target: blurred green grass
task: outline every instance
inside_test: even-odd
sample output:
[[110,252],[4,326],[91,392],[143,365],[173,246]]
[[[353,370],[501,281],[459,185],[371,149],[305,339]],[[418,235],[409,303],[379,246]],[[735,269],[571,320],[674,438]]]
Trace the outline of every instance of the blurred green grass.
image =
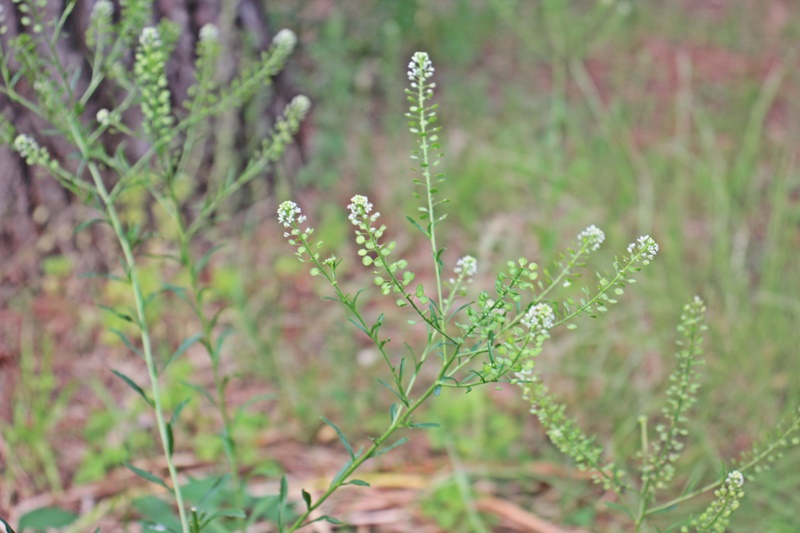
[[[594,222],[607,232],[607,245],[593,265],[602,266],[639,234],[651,233],[662,247],[655,265],[607,317],[583,323],[576,336],[557,341],[542,357],[541,367],[589,429],[602,433],[620,453],[637,450],[636,415],[657,410],[666,376],[673,366],[674,328],[681,305],[696,293],[708,304],[707,366],[689,456],[708,465],[694,476],[716,477],[723,458],[732,459],[783,414],[800,404],[800,253],[800,182],[797,169],[798,91],[796,40],[800,26],[798,7],[782,2],[602,2],[426,1],[333,3],[321,17],[295,15],[310,62],[296,83],[313,91],[316,158],[304,172],[304,183],[344,201],[354,192],[374,194],[383,203],[413,208],[407,160],[409,141],[402,118],[405,63],[414,49],[428,50],[436,67],[447,182],[443,188],[449,199],[448,256],[477,253],[484,273],[521,252],[545,264],[583,227]],[[776,475],[766,474],[750,486],[737,531],[750,531],[767,514],[769,531],[797,531],[800,521],[788,510],[800,503],[797,487],[797,452]],[[482,403],[442,400],[435,408],[452,432],[466,436],[461,452],[470,460],[516,460],[505,438],[491,440]],[[329,354],[343,365],[352,353]],[[290,21],[291,3],[277,3]],[[399,212],[392,224],[398,229],[403,222]],[[509,421],[507,436],[520,431]]]

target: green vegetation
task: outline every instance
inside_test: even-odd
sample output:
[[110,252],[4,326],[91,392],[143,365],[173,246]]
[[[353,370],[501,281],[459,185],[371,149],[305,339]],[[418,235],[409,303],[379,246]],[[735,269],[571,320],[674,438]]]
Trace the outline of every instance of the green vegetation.
[[[359,1],[338,3],[324,17],[286,1],[272,4],[275,23],[297,31],[300,59],[287,70],[313,103],[311,159],[294,182],[280,181],[278,197],[296,199],[325,248],[315,262],[304,242],[299,254],[317,274],[291,257],[273,221],[258,210],[224,225],[211,215],[239,187],[217,189],[196,219],[188,218],[187,169],[195,168],[192,130],[215,104],[208,94],[240,104],[261,87],[243,82],[229,91],[199,83],[193,112],[163,108],[163,66],[175,37],[167,23],[137,46],[140,30],[97,20],[97,43],[118,31],[140,55],[134,77],[118,81],[133,95],[120,106],[143,106],[143,131],[127,131],[112,108],[88,127],[44,98],[34,103],[60,134],[74,141],[82,167],[60,166],[25,138],[15,146],[31,163],[50,167],[65,186],[88,199],[116,236],[126,261],[112,281],[84,280],[107,308],[75,325],[74,336],[84,340],[103,327],[102,346],[141,353],[115,357],[102,372],[118,369],[122,382],[110,385],[102,373],[87,378],[91,391],[76,397],[76,378],[53,371],[69,358],[39,324],[25,322],[14,418],[1,428],[8,462],[2,481],[37,492],[61,493],[67,484],[100,481],[127,462],[138,475],[167,487],[201,512],[177,517],[171,501],[141,489],[122,495],[108,515],[189,530],[208,519],[210,531],[239,530],[261,520],[300,525],[305,511],[299,490],[309,490],[308,505],[324,502],[300,480],[279,483],[284,468],[261,449],[265,432],[290,434],[310,449],[330,431],[335,446],[347,448],[345,474],[404,425],[417,400],[429,398],[413,421],[438,422],[442,428],[396,434],[429,444],[421,451],[392,450],[387,456],[444,452],[449,469],[420,498],[419,509],[447,530],[489,531],[502,519],[478,505],[486,490],[555,523],[577,525],[593,531],[654,531],[674,525],[704,531],[797,532],[800,474],[795,432],[800,394],[800,200],[794,142],[800,129],[796,48],[800,11],[775,1],[783,16],[768,17],[760,2],[740,0],[721,7],[654,2],[527,0]],[[402,94],[408,56],[425,49],[435,63],[442,163],[422,188],[413,186]],[[614,307],[585,309],[600,319],[577,318],[575,331],[559,326],[580,303],[561,293],[583,287],[605,295],[603,276],[580,278],[566,243],[609,271],[611,276],[635,261],[622,251],[638,235],[652,235],[660,250]],[[479,345],[462,355],[455,323],[477,324],[493,335],[478,313],[495,305],[479,291],[493,289],[497,267],[510,277],[531,275],[532,290],[520,304],[509,294],[510,339],[495,361]],[[83,425],[70,431],[90,451],[68,479],[57,447],[59,422],[75,401],[91,405]],[[91,142],[106,127],[146,139],[153,147],[141,163],[92,149]],[[147,457],[176,455],[176,450],[216,465],[180,482],[171,460],[163,478],[133,465]],[[29,531],[57,522],[80,532],[96,526],[96,518],[46,508],[28,516]],[[43,262],[43,290],[56,300],[76,269],[67,257]],[[155,241],[137,228],[141,202],[150,193],[162,209]],[[256,177],[280,155],[267,143],[242,166],[241,184]],[[469,377],[411,363],[437,360],[474,363]],[[298,103],[273,138],[280,149],[307,109]],[[254,72],[264,81],[286,61],[288,51],[265,57]],[[418,206],[447,215],[440,235],[419,218]],[[357,325],[345,324],[341,310],[320,298],[335,295],[322,279],[328,277]],[[448,323],[440,309],[457,301],[477,309]],[[392,303],[399,297],[419,306],[417,327],[404,327],[409,315]],[[388,229],[369,232],[370,196]],[[385,270],[356,304],[354,297],[373,268]],[[446,279],[453,274],[466,289],[466,297],[449,298]],[[593,234],[580,232],[594,223],[604,229],[606,244],[595,252]],[[354,247],[345,206],[350,203],[362,234]],[[530,382],[516,365],[535,356],[537,381]],[[688,301],[678,328],[684,344],[671,356],[677,311]],[[467,285],[468,263],[451,270],[468,253],[482,265]],[[375,251],[384,233],[392,259],[381,266]],[[91,165],[120,178],[110,192]],[[29,294],[19,294],[14,308],[33,312]],[[14,78],[5,66],[5,95],[14,100]],[[142,429],[135,418],[156,413],[157,425]],[[576,464],[600,477],[596,487],[573,468]],[[267,495],[249,490],[266,479],[273,484]],[[425,346],[416,359],[401,347]],[[649,241],[642,241],[639,259],[650,253]],[[99,69],[116,76],[111,59]],[[154,169],[138,180],[131,169]],[[32,56],[25,75],[37,75]],[[399,459],[378,467],[401,469]],[[176,257],[153,258],[166,248]],[[443,248],[440,267],[430,260]],[[334,422],[320,430],[320,415]],[[534,406],[543,424],[527,413]],[[780,460],[778,471],[762,468]]]

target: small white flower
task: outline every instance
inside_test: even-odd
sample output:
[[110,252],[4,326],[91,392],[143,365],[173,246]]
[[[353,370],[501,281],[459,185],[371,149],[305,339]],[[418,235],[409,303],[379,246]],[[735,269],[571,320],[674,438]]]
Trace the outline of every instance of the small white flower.
[[94,5],[91,12],[90,19],[93,20],[109,20],[113,14],[114,7],[112,2],[108,0],[98,0]]
[[581,232],[578,237],[582,244],[586,244],[588,248],[588,251],[596,251],[605,239],[604,232],[594,225],[590,225]]
[[199,33],[199,37],[201,41],[217,41],[219,36],[219,31],[216,25],[210,23],[206,23],[201,29]]
[[301,214],[301,210],[294,201],[284,201],[279,207],[277,211],[278,217],[278,222],[286,228],[291,227],[295,220],[297,215],[301,215],[297,219],[298,224],[306,221],[306,217]]
[[[350,212],[348,218],[352,224],[359,226],[361,224],[360,219],[372,212],[373,204],[369,202],[368,197],[361,195],[356,195],[351,198],[351,203],[347,206]],[[380,214],[376,213],[368,218],[372,221],[376,220]]]
[[273,37],[273,43],[277,46],[286,47],[292,50],[296,44],[297,40],[296,34],[292,30],[288,29],[282,29]]
[[521,323],[533,331],[546,331],[553,327],[555,320],[555,315],[551,306],[545,303],[540,303],[530,308],[521,319]]
[[[428,54],[425,52],[417,52],[413,55],[408,67],[408,76],[410,81],[415,82],[419,80],[423,81],[432,77],[434,72],[434,68]],[[416,87],[416,84],[412,84],[412,87]]]
[[743,486],[745,480],[743,475],[739,470],[734,470],[727,475],[726,482],[727,484],[732,485],[738,488]]
[[110,122],[110,113],[107,109],[103,108],[97,111],[96,118],[98,123],[104,126],[108,125]]
[[143,29],[140,36],[140,44],[144,47],[155,47],[160,46],[161,43],[159,31],[156,27],[148,26]]
[[634,242],[630,243],[627,249],[628,253],[641,253],[641,259],[646,262],[653,259],[660,249],[658,245],[648,234],[640,237]]
[[311,101],[307,96],[303,95],[296,95],[289,104],[298,114],[305,115],[309,109],[311,105]]
[[38,143],[31,137],[27,135],[21,134],[16,137],[13,145],[15,150],[25,157],[39,149]]
[[477,261],[473,256],[467,255],[458,260],[453,272],[460,276],[463,272],[463,277],[470,278],[477,273]]

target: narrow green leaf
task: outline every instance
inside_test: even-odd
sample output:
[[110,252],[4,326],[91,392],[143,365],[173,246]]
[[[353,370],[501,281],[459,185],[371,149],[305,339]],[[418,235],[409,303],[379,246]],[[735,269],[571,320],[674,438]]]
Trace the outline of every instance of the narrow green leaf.
[[403,395],[402,395],[389,384],[382,379],[378,377],[377,381],[382,385],[392,392],[403,404],[407,406],[408,404],[407,400],[405,399]]
[[164,253],[143,253],[142,256],[144,257],[156,259],[161,260],[169,260],[179,264],[181,263],[180,257],[176,255],[172,254]]
[[321,517],[311,522],[324,521],[325,521],[335,525],[342,525],[346,524],[342,521],[334,517],[332,517],[328,515],[324,515]]
[[164,364],[160,372],[163,373],[171,363],[179,357],[192,345],[201,339],[202,339],[202,334],[199,333],[185,339],[176,350],[168,359]]
[[370,332],[370,337],[375,337],[376,332],[381,328],[383,322],[384,316],[382,312],[377,319],[374,325],[371,327]]
[[166,489],[171,493],[174,492],[166,484],[163,480],[148,472],[134,466],[130,462],[125,462],[124,465],[135,474],[140,477],[144,479],[160,486]]
[[145,310],[149,305],[156,297],[164,292],[163,290],[159,289],[160,290],[153,291],[148,294],[147,295],[144,299],[144,303],[143,303]]
[[442,248],[437,251],[435,258],[436,262],[440,269],[443,265],[443,261],[441,258],[442,254],[447,250],[444,248]]
[[373,457],[377,457],[378,456],[386,453],[397,447],[402,445],[409,441],[409,438],[403,437],[391,445],[375,453]]
[[171,292],[174,294],[186,303],[192,306],[192,302],[190,301],[185,288],[171,284],[164,284],[161,289],[162,291],[167,292]]
[[415,227],[424,235],[427,237],[429,236],[428,234],[422,226],[413,218],[409,216],[406,216],[407,220]]
[[246,515],[244,511],[239,509],[227,509],[223,510],[215,511],[205,517],[200,523],[200,529],[201,531],[206,528],[209,524],[218,518],[222,517],[227,518],[241,519],[245,519]]
[[235,446],[232,437],[228,431],[223,429],[219,436],[223,444],[223,448],[225,452],[226,456],[230,458],[235,456]]
[[100,278],[112,281],[124,283],[129,283],[126,279],[116,275],[108,274],[93,272],[86,272],[78,275],[79,278],[86,279]]
[[195,507],[198,511],[207,512],[211,511],[216,508],[216,504],[214,500],[215,496],[225,487],[230,477],[229,473],[218,477],[207,491],[203,495]]
[[335,430],[340,440],[346,449],[352,461],[355,459],[355,455],[351,446],[347,440],[345,436],[339,428],[327,418],[323,416],[321,419]]
[[310,510],[312,503],[312,498],[310,494],[311,493],[309,493],[303,489],[301,489],[301,491],[302,497],[306,505],[306,510]]
[[214,357],[215,361],[218,360],[223,345],[226,339],[233,333],[233,329],[227,326],[217,337],[214,352],[211,357]]
[[73,231],[73,236],[79,233],[85,229],[97,223],[104,223],[107,221],[102,218],[96,218],[87,220],[77,225]]
[[181,382],[183,385],[199,393],[207,399],[212,405],[216,407],[216,402],[209,392],[204,387],[192,384],[188,382],[182,381]]
[[618,510],[627,515],[632,519],[635,520],[635,517],[631,511],[626,507],[622,505],[607,501],[606,500],[605,505],[612,509]]
[[208,263],[212,255],[216,252],[221,248],[222,248],[223,244],[219,244],[214,246],[209,250],[195,263],[194,268],[195,273],[198,273],[202,271]]
[[143,389],[130,378],[118,371],[112,370],[115,375],[121,379],[133,390],[138,394],[146,401],[149,406],[153,407],[153,403],[147,396]]
[[[19,519],[18,526],[21,533],[27,528],[38,530],[50,528],[59,528],[68,526],[74,522],[79,516],[55,506],[36,509],[25,514]],[[12,529],[8,530],[13,533]]]
[[[216,328],[219,319],[224,311],[227,310],[227,306],[221,306],[212,317],[209,323],[211,329]],[[223,332],[227,337],[227,333],[224,332],[232,328],[227,327]]]
[[281,479],[280,486],[279,499],[281,503],[285,504],[288,500],[288,481],[286,475],[284,474]]
[[278,517],[278,531],[283,531],[283,525],[284,521],[283,514],[288,498],[288,483],[285,473],[281,478],[280,484],[279,495],[279,502],[277,511]]
[[436,423],[416,423],[414,424],[409,424],[408,427],[412,429],[422,429],[437,428],[441,427],[440,424]]
[[330,483],[330,487],[336,486],[340,481],[345,471],[353,464],[353,459],[348,459],[348,461],[344,464],[333,478]]
[[139,349],[134,346],[125,334],[121,331],[115,328],[109,328],[110,332],[118,336],[125,346],[127,347],[144,360],[144,355]]
[[174,439],[173,428],[171,423],[167,423],[166,426],[167,448],[169,458],[173,457],[174,445]]
[[174,410],[170,420],[170,424],[174,424],[178,419],[183,409],[189,402],[191,398],[186,398],[178,404]]
[[345,485],[353,485],[365,487],[370,487],[370,485],[368,482],[358,479],[354,479],[344,484]]
[[240,406],[237,409],[237,416],[243,413],[252,406],[256,404],[256,403],[268,401],[278,398],[278,395],[274,393],[265,393],[261,394],[256,394],[246,401]]
[[102,304],[96,304],[99,308],[114,315],[124,321],[132,323],[137,323],[130,314],[124,313],[113,308]]
[[370,336],[370,334],[368,330],[355,320],[349,317],[346,319],[350,322],[357,328],[368,336]]

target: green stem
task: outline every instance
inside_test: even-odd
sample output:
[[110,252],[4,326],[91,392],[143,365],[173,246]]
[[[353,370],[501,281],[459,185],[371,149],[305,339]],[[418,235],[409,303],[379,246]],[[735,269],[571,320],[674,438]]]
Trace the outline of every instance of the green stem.
[[341,473],[338,480],[334,483],[310,506],[306,512],[297,519],[288,531],[292,532],[305,525],[306,520],[312,512],[318,508],[339,488],[345,483],[349,476],[368,460],[373,457],[386,440],[399,429],[408,425],[411,416],[441,385],[441,381],[445,376],[446,371],[456,358],[454,354],[445,363],[434,381],[423,393],[420,397],[416,400],[403,412],[403,407],[399,407],[398,415],[387,430],[379,437],[375,439],[369,449],[362,455],[356,458],[349,467]]
[[[173,486],[173,491],[178,509],[182,529],[184,533],[190,532],[176,468],[172,460],[172,454],[169,444],[167,425],[164,415],[160,389],[158,371],[152,351],[152,345],[145,315],[144,300],[138,274],[135,258],[114,204],[106,188],[99,170],[95,164],[90,162],[88,166],[97,193],[104,205],[110,222],[122,249],[125,261],[127,273],[134,299],[135,308],[143,349],[143,353],[149,376],[154,410],[159,434],[168,469]],[[84,159],[88,161],[88,150],[73,119],[68,119],[73,138]]]
[[[429,111],[425,105],[427,98],[426,93],[429,89],[422,78],[417,85],[418,119],[421,156],[420,166],[425,178],[427,205],[427,214],[429,218],[429,226],[428,235],[431,245],[437,291],[437,302],[441,315],[437,322],[437,328],[441,334],[442,344],[442,359],[447,360],[447,354],[444,331],[445,327],[443,307],[444,303],[441,279],[441,269],[436,236],[436,226],[437,220],[435,212],[434,189],[432,181],[431,166],[429,150],[430,146],[428,139],[429,132],[428,128],[429,120],[426,115]],[[424,362],[424,357],[428,354],[423,354],[420,364]]]
[[[682,378],[678,381],[684,385],[675,395],[678,399],[669,422],[669,428],[666,438],[662,440],[661,447],[655,458],[650,462],[645,454],[645,465],[650,467],[649,474],[640,491],[640,499],[636,522],[637,528],[643,523],[647,515],[647,506],[655,497],[656,486],[654,485],[655,477],[664,466],[670,461],[669,456],[671,452],[670,445],[677,436],[678,425],[684,411],[688,409],[687,400],[690,396],[686,391],[690,386],[690,376],[694,361],[693,356],[696,349],[697,337],[697,326],[692,326],[688,345],[686,349],[691,356],[682,361]],[[646,427],[642,427],[643,438],[643,447],[647,445],[647,436]],[[646,448],[643,452],[647,454]]]
[[[735,469],[743,473],[755,466],[768,457],[779,448],[784,446],[789,436],[800,428],[800,417],[796,417],[794,421],[777,437],[763,450],[747,462],[739,466]],[[673,499],[665,503],[647,510],[646,515],[651,515],[666,510],[691,499],[698,495],[717,488],[725,482],[724,478],[707,485],[706,486]]]
[[225,382],[220,373],[219,365],[220,355],[213,341],[213,322],[205,315],[202,297],[203,289],[200,285],[197,263],[191,253],[190,246],[191,236],[187,234],[183,219],[180,214],[180,206],[171,182],[170,187],[170,196],[181,247],[181,259],[183,264],[190,276],[190,287],[194,299],[193,310],[201,324],[202,332],[201,343],[205,349],[212,363],[212,371],[215,387],[217,405],[223,424],[223,436],[226,444],[225,448],[232,480],[235,487],[235,506],[240,508],[242,501],[242,488],[235,442],[233,440],[233,426],[225,393]]

